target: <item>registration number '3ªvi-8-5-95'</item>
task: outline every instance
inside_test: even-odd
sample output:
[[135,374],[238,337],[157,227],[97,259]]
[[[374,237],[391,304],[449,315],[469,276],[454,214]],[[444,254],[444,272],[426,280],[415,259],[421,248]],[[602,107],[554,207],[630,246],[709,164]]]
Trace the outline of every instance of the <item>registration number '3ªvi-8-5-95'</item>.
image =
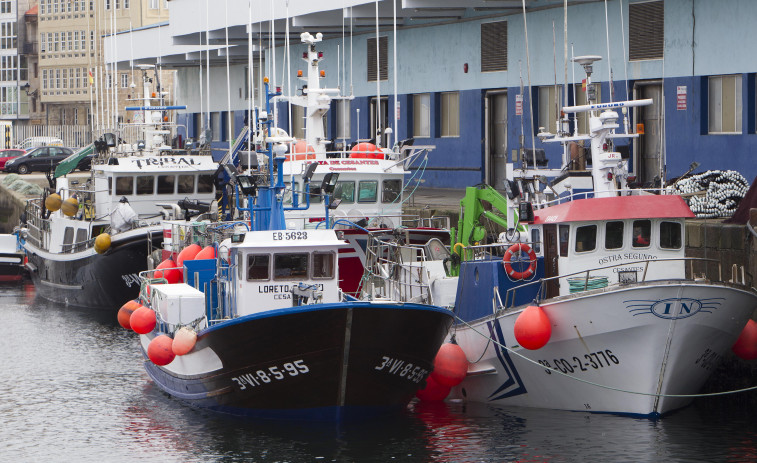
[[283,380],[287,378],[309,373],[311,371],[302,359],[295,361],[260,369],[254,372],[244,374],[231,378],[237,385],[241,391],[251,387],[257,387]]

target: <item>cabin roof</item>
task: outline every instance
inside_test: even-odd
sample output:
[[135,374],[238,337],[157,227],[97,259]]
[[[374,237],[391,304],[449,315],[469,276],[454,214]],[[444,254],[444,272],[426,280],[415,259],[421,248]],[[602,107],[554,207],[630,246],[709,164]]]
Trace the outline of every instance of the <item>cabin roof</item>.
[[598,221],[651,218],[691,218],[696,217],[680,195],[639,195],[637,196],[625,196],[602,198],[594,198],[575,200],[534,211],[534,224],[557,223],[588,221]]

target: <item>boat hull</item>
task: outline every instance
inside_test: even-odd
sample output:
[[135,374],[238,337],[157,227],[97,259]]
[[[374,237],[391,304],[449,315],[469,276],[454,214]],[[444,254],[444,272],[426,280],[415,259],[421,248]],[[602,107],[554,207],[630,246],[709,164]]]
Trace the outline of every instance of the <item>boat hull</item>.
[[24,277],[25,273],[24,262],[24,253],[0,253],[0,283],[11,283],[21,281]]
[[736,340],[757,305],[757,294],[726,286],[671,281],[663,283],[640,285],[625,289],[600,290],[544,301],[541,306],[553,326],[549,342],[538,350],[528,350],[519,346],[513,333],[514,324],[523,308],[458,327],[456,333],[457,341],[471,361],[482,358],[470,366],[466,379],[453,390],[453,397],[474,401],[516,406],[650,416],[658,416],[689,404],[694,397],[670,397],[674,395],[695,395]]
[[[155,383],[168,394],[191,405],[229,414],[256,418],[336,421],[388,411],[406,406],[432,369],[434,358],[452,322],[452,312],[443,309],[413,304],[392,304],[352,302],[295,307],[241,317],[200,331],[193,351],[164,367],[145,361],[146,370]],[[152,335],[141,335],[142,350],[145,355]]]
[[138,297],[140,287],[139,272],[146,270],[149,250],[148,240],[152,240],[152,248],[158,248],[162,241],[162,232],[153,230],[131,234],[127,239],[115,240],[109,250],[103,254],[97,254],[92,247],[76,253],[52,255],[36,248],[27,242],[25,246],[28,259],[27,267],[37,293],[42,297],[57,303],[84,308],[103,310],[116,310],[127,301]]

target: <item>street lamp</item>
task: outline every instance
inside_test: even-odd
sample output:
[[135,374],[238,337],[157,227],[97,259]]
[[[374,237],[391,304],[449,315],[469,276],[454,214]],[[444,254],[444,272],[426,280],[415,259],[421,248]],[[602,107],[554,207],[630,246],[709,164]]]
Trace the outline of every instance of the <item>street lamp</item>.
[[28,82],[21,86],[21,89],[24,90],[27,95],[33,98],[37,96],[38,92],[37,88],[35,90],[31,92],[29,91],[30,87],[30,85]]

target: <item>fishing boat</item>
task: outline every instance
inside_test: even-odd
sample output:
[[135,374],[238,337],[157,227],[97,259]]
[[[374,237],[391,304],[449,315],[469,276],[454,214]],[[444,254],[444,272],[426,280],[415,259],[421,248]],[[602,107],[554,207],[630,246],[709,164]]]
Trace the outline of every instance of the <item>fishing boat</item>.
[[24,264],[25,256],[23,252],[20,248],[17,235],[13,234],[0,234],[0,283],[21,281],[24,277],[25,273]]
[[[689,404],[746,327],[757,305],[753,283],[742,267],[724,268],[719,260],[686,257],[685,221],[695,216],[680,196],[624,189],[628,161],[613,149],[613,139],[634,134],[617,132],[618,110],[648,103],[644,101],[627,101],[562,108],[566,114],[587,111],[592,133],[584,135],[565,133],[542,138],[563,143],[567,152],[570,142],[589,140],[593,162],[586,191],[569,191],[554,200],[556,185],[525,169],[510,177],[510,195],[506,198],[489,187],[469,188],[461,204],[464,212],[453,234],[453,246],[445,256],[424,259],[417,277],[438,288],[435,305],[454,306],[456,321],[450,335],[465,355],[468,368],[462,383],[452,388],[450,398],[492,404],[656,417]],[[483,214],[506,228],[498,243],[479,244],[486,231],[479,219]],[[482,200],[494,206],[494,211],[484,211]]]
[[[140,346],[150,378],[165,393],[190,405],[221,413],[254,418],[339,421],[359,418],[405,408],[432,369],[434,358],[452,323],[452,311],[426,304],[403,303],[395,300],[363,301],[345,295],[339,288],[338,251],[349,246],[338,229],[287,229],[283,202],[285,157],[273,153],[278,137],[259,135],[265,149],[257,167],[233,175],[232,182],[242,215],[235,222],[169,221],[172,245],[179,236],[190,242],[179,254],[176,268],[161,265],[144,273],[139,301],[128,301],[119,311],[119,323],[140,333]],[[333,190],[327,182],[321,184],[322,203],[327,204]],[[271,121],[264,121],[258,134],[272,134]],[[312,192],[309,180],[301,185],[306,195]]]
[[[164,121],[163,113],[176,108],[151,104],[151,81],[145,69],[143,75],[144,98],[142,106],[131,108],[143,114],[142,122],[122,125],[119,131],[105,133],[92,144],[76,152],[57,166],[43,195],[27,202],[20,229],[24,250],[28,258],[27,268],[38,293],[46,299],[69,305],[94,309],[117,310],[124,300],[136,297],[139,291],[139,272],[147,268],[147,258],[162,242],[162,218],[183,218],[188,210],[172,206],[184,200],[186,205],[198,200],[214,204],[215,194],[214,175],[218,166],[208,152],[172,148],[168,143],[176,133],[177,126]],[[70,180],[67,176],[85,156],[92,158],[91,175],[85,182]]]
[[[340,88],[323,88],[320,82],[325,76],[320,69],[320,62],[327,58],[315,47],[322,39],[321,33],[315,35],[305,32],[300,35],[305,48],[302,58],[307,70],[296,73],[303,84],[297,96],[285,96],[279,93],[273,97],[280,113],[293,113],[286,110],[284,103],[303,109],[305,138],[297,140],[281,128],[274,128],[276,140],[288,140],[283,168],[285,204],[289,207],[285,213],[287,229],[311,229],[334,226],[343,230],[344,238],[350,245],[339,250],[339,266],[342,271],[340,286],[344,292],[357,295],[365,261],[368,232],[390,234],[397,228],[402,228],[403,232],[413,243],[423,244],[433,237],[449,242],[449,221],[447,217],[424,218],[403,214],[403,205],[408,198],[407,191],[417,184],[404,179],[410,174],[409,167],[415,163],[419,166],[418,175],[411,175],[410,180],[418,181],[433,145],[415,145],[413,140],[404,140],[389,148],[377,146],[376,140],[359,142],[350,147],[342,142],[341,149],[336,149],[324,132],[325,118],[333,101],[350,100],[351,96],[339,96]],[[231,171],[257,163],[249,148],[254,144],[251,139],[247,150],[230,151],[219,163],[229,165]],[[320,185],[325,177],[339,174],[329,205],[322,204],[323,198],[319,193]],[[261,108],[256,117],[271,118],[276,108]],[[305,172],[309,175],[312,190],[307,195],[303,189]],[[232,197],[230,211],[234,210],[234,201]],[[307,171],[313,164],[315,170]]]

